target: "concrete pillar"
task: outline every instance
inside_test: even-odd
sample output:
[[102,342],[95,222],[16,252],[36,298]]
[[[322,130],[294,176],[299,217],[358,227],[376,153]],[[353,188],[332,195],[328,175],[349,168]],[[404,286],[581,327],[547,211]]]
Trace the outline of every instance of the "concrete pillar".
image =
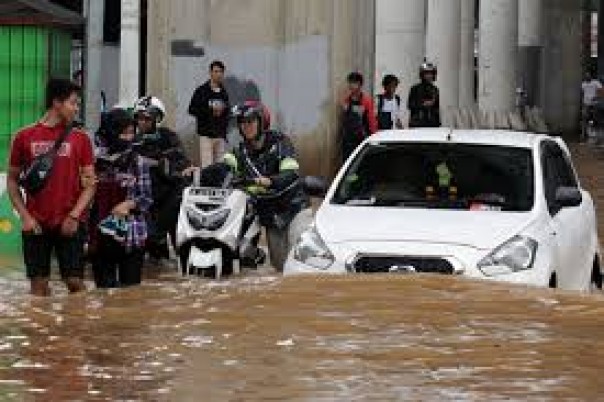
[[459,108],[472,108],[476,105],[475,98],[475,24],[476,0],[461,0],[461,32],[459,80]]
[[394,74],[400,78],[399,94],[406,100],[410,87],[418,82],[418,71],[425,55],[425,26],[426,8],[424,0],[376,0],[376,89],[381,90],[381,78],[386,74]]
[[540,63],[543,41],[542,26],[543,0],[519,0],[518,55],[519,60],[518,69],[518,84],[525,91],[528,106],[536,106],[539,92],[539,79],[541,71]]
[[140,63],[139,59],[140,37],[140,0],[121,0],[121,28],[120,53],[119,104],[125,107],[133,105],[139,96],[139,77]]
[[85,113],[85,122],[87,129],[91,132],[95,132],[100,122],[101,98],[101,74],[103,39],[104,5],[104,1],[94,0],[87,0],[85,3],[85,14],[87,23],[86,38],[86,44],[85,71],[84,75],[85,85],[84,101]]
[[479,107],[486,111],[509,112],[514,110],[515,103],[517,54],[518,34],[518,0],[482,0],[480,4],[479,43]]
[[437,84],[440,90],[440,101],[444,124],[448,126],[451,122],[450,118],[455,112],[459,104],[459,82],[461,39],[461,5],[460,0],[428,0],[428,11],[426,41],[426,50],[427,60],[436,64],[438,68],[438,75]]
[[601,80],[604,76],[604,0],[599,0],[598,5],[599,5],[598,14],[598,47],[598,75]]
[[547,5],[544,9],[544,40],[542,64],[543,68],[543,74],[541,78],[541,101],[546,122],[552,132],[565,134],[571,139],[578,138],[579,128],[580,102],[580,88],[582,77],[582,17],[580,1],[555,0],[548,0]]

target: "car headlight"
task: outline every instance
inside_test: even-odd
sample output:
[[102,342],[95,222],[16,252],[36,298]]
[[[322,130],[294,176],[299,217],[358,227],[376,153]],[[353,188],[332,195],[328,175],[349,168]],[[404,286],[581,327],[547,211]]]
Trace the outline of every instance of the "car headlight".
[[478,268],[487,276],[497,276],[530,269],[533,267],[538,246],[537,242],[533,239],[521,236],[516,236],[497,248],[478,263]]
[[312,227],[303,233],[294,248],[294,258],[298,261],[318,269],[325,270],[329,268],[334,262],[334,257],[314,227]]

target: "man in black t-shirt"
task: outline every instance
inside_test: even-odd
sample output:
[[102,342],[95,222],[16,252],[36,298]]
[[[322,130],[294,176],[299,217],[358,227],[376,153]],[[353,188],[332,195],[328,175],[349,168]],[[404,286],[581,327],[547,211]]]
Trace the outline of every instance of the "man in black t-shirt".
[[201,86],[197,88],[192,97],[188,111],[188,113],[197,119],[197,132],[200,137],[200,162],[202,167],[206,167],[221,160],[224,154],[229,116],[229,98],[223,83],[225,68],[224,63],[220,61],[213,61],[210,65],[210,79]]

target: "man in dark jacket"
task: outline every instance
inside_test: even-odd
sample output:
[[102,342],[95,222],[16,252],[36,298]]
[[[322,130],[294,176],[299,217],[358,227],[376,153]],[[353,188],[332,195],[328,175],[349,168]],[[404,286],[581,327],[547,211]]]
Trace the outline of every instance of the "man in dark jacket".
[[210,64],[210,79],[201,86],[197,88],[192,97],[188,111],[197,121],[197,132],[200,137],[200,156],[201,168],[206,167],[221,160],[224,153],[227,131],[229,115],[229,97],[223,85],[225,66],[221,61],[215,61]]
[[408,108],[410,113],[409,122],[409,127],[441,127],[439,95],[439,90],[434,84],[437,73],[437,68],[431,63],[424,62],[420,68],[420,76],[421,82],[411,88],[408,99]]
[[294,147],[288,137],[277,131],[267,130],[263,123],[269,119],[268,110],[259,104],[254,106],[248,103],[236,108],[237,123],[243,140],[239,147],[224,156],[224,160],[234,174],[246,182],[246,192],[251,195],[262,225],[266,227],[269,252],[271,263],[278,271],[282,271],[284,263],[290,249],[312,220],[309,200],[304,192],[300,181],[299,168]]
[[138,100],[134,108],[134,114],[137,121],[138,135],[135,146],[137,153],[144,157],[151,166],[150,170],[152,183],[153,205],[150,212],[149,233],[147,250],[151,256],[157,259],[168,258],[167,234],[169,234],[174,245],[177,221],[180,204],[180,191],[186,184],[185,176],[190,176],[195,169],[187,157],[178,135],[168,128],[159,126],[165,116],[165,109],[161,100],[151,95]]

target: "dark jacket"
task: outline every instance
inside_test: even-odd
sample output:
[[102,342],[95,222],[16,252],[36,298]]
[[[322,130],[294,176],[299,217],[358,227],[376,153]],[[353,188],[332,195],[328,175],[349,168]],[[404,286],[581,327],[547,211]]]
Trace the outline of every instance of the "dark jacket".
[[[210,81],[208,81],[196,89],[193,95],[188,109],[188,113],[197,119],[197,132],[199,135],[211,138],[226,138],[229,118],[229,114],[230,106],[228,94],[223,85],[218,93],[211,88]],[[211,105],[217,103],[221,103],[224,107],[223,113],[218,117],[213,115]]]
[[309,206],[309,201],[300,182],[299,167],[294,146],[288,137],[278,131],[265,131],[264,136],[264,144],[260,150],[253,149],[244,142],[237,148],[225,155],[225,162],[235,174],[245,179],[250,180],[261,177],[271,178],[272,186],[269,190],[250,184],[246,189],[253,197],[261,222],[264,226],[283,228],[288,225],[298,212]]
[[175,182],[183,170],[192,164],[187,157],[179,137],[174,131],[164,127],[160,127],[153,133],[144,135],[137,139],[137,144],[135,148],[138,153],[151,161],[151,168],[150,168],[154,199],[157,203],[173,194]]
[[[410,112],[409,125],[411,127],[441,127],[441,122],[440,111],[439,92],[438,88],[434,85],[428,82],[422,82],[412,87],[409,94],[408,101],[408,108]],[[423,102],[427,100],[434,100],[435,104],[432,106],[424,106]]]

